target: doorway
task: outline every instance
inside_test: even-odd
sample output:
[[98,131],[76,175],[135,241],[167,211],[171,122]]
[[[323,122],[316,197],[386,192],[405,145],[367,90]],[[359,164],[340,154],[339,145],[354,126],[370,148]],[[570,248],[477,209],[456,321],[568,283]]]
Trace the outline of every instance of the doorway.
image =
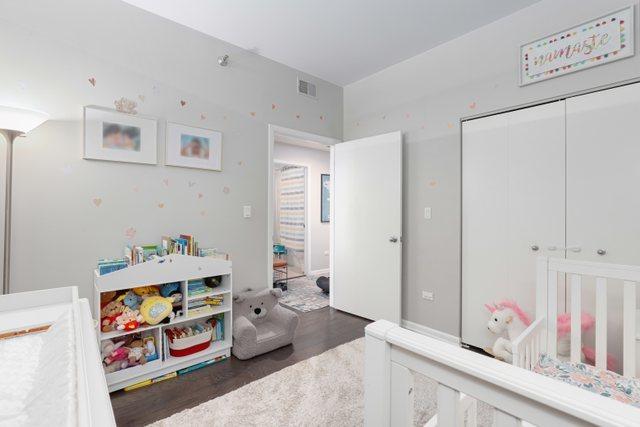
[[329,306],[329,294],[317,285],[317,280],[322,277],[329,278],[330,264],[330,245],[331,227],[328,216],[328,200],[322,201],[324,187],[328,187],[326,180],[331,175],[331,154],[330,147],[338,141],[333,139],[285,128],[269,126],[269,184],[268,207],[269,245],[267,249],[268,271],[269,285],[283,290],[282,304],[299,311],[306,312]]

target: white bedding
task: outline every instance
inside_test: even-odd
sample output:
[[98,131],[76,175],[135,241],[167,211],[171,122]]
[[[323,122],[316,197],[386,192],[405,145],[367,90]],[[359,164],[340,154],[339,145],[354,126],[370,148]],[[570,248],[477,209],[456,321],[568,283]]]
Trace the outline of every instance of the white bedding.
[[70,307],[46,332],[8,339],[0,340],[0,426],[61,426],[78,425],[77,397],[77,364],[75,354],[74,317]]

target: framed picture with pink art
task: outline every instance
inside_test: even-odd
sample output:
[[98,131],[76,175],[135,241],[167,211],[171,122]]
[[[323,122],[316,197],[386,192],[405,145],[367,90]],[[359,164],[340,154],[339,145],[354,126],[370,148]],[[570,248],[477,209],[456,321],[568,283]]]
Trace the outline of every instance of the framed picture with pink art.
[[166,142],[166,165],[220,171],[222,170],[222,133],[218,131],[208,129],[200,128],[170,122],[167,123]]

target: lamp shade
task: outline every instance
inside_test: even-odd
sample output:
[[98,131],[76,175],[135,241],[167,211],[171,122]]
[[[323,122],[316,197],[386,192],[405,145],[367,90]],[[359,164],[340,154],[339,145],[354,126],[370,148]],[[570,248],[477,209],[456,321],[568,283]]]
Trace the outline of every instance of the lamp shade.
[[49,115],[45,113],[37,111],[5,106],[0,105],[0,130],[9,130],[24,133],[28,132],[45,122],[49,117]]

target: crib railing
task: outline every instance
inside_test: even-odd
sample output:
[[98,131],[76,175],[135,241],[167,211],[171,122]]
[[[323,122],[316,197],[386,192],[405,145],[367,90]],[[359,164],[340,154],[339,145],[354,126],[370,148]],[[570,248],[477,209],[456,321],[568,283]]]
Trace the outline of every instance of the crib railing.
[[[557,357],[557,324],[558,308],[557,295],[559,274],[566,274],[566,282],[570,288],[570,305],[571,321],[570,344],[570,358],[572,362],[581,362],[582,338],[581,328],[582,310],[581,296],[584,277],[595,277],[595,294],[596,298],[595,317],[595,364],[597,368],[607,369],[607,300],[609,287],[620,284],[610,280],[622,281],[623,291],[623,357],[622,372],[624,376],[634,377],[636,373],[636,287],[640,279],[640,267],[599,263],[553,258],[540,257],[537,262],[536,317],[535,328],[530,327],[517,338],[512,344],[514,356],[514,365],[527,369],[531,368],[523,354],[529,351],[529,346],[534,340],[542,344],[538,351],[546,352],[550,357]],[[540,328],[541,323],[545,323],[544,328]]]
[[485,402],[494,408],[494,423],[497,427],[518,426],[524,421],[540,426],[554,425],[573,426],[592,424],[604,426],[640,426],[640,409],[619,402],[487,357],[461,348],[402,328],[390,322],[382,320],[366,326],[365,369],[364,383],[365,391],[365,426],[413,426],[414,383],[413,373],[421,374],[437,382],[437,426],[463,426],[471,413],[459,410],[466,400],[461,397],[466,395]]
[[546,318],[542,317],[537,319],[516,339],[512,343],[513,365],[529,370],[533,369],[539,359],[540,355],[543,350],[544,340],[544,333],[546,325]]

